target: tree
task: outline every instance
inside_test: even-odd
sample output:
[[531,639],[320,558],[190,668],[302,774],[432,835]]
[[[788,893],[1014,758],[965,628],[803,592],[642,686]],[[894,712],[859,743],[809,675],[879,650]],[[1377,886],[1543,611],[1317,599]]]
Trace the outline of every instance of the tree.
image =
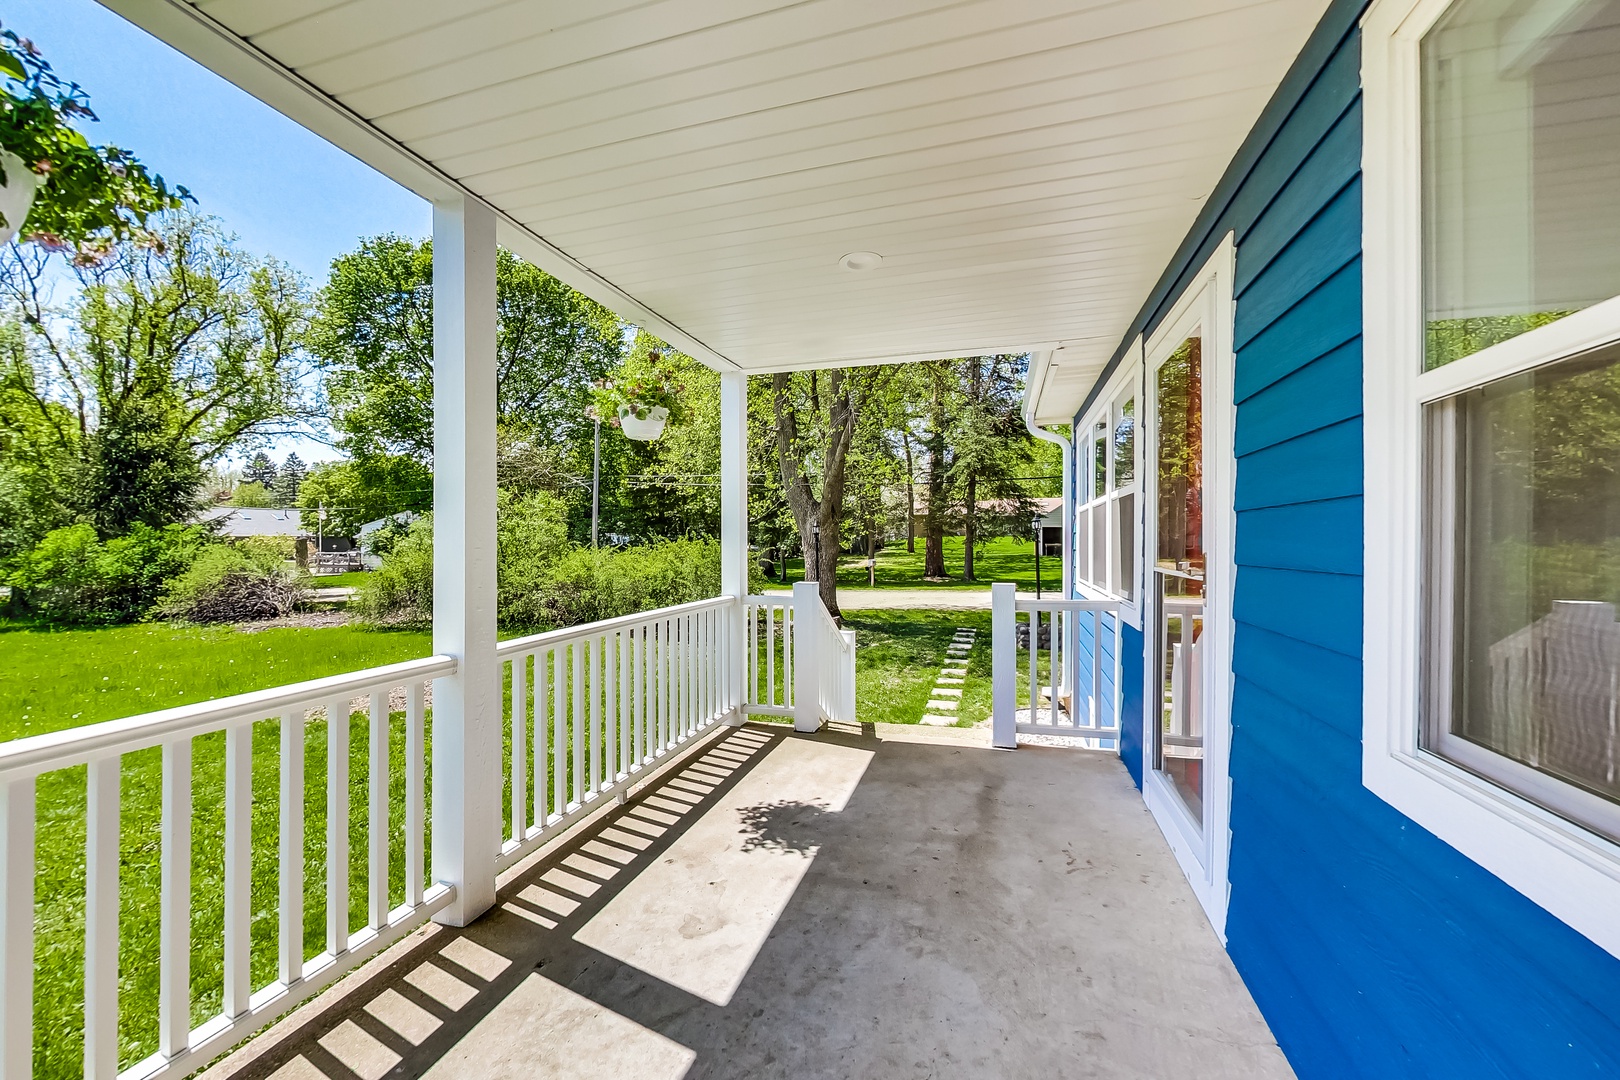
[[102,536],[119,535],[137,521],[156,527],[183,520],[195,511],[204,467],[235,447],[293,431],[304,414],[299,383],[307,299],[301,280],[285,265],[248,256],[211,220],[183,214],[164,221],[158,245],[121,244],[102,262],[70,268],[79,294],[63,309],[51,303],[52,282],[60,279],[48,251],[12,246],[0,254],[0,295],[23,328],[21,355],[9,359],[5,394],[31,418],[26,425],[10,423],[11,435],[36,442],[23,457],[72,460],[63,475],[78,480],[57,493],[65,512],[93,521]]
[[[433,446],[432,291],[432,243],[387,235],[365,239],[357,250],[334,260],[327,284],[318,294],[310,347],[322,366],[324,391],[340,447],[356,458],[398,454],[430,466]],[[624,350],[620,324],[610,311],[503,249],[497,252],[497,424],[553,441],[578,442],[591,428],[585,416],[592,382],[613,368]]]
[[83,89],[58,77],[32,42],[10,30],[0,31],[0,145],[20,159],[41,184],[25,222],[3,223],[14,228],[28,227],[23,237],[51,251],[71,252],[76,265],[92,267],[112,255],[120,243],[161,246],[164,238],[149,225],[152,216],[179,209],[191,197],[183,186],[171,192],[160,177],[147,171],[132,153],[114,146],[93,146],[78,125],[97,120]]
[[277,467],[267,453],[261,450],[255,453],[243,470],[243,478],[245,482],[255,483],[267,491],[275,486],[277,479]]
[[289,454],[279,471],[273,491],[277,504],[284,507],[298,506],[299,489],[308,470],[299,456],[294,452]]
[[[377,455],[360,459],[319,464],[310,470],[300,487],[298,505],[305,509],[302,519],[304,529],[314,533],[318,525],[329,535],[356,536],[361,525],[404,511],[420,513],[431,511],[433,504],[432,471],[413,458],[402,455]],[[324,522],[319,521],[319,511],[322,507],[328,512]]]
[[233,507],[246,508],[269,508],[276,505],[276,500],[272,493],[260,482],[249,480],[237,485],[232,494],[228,504]]
[[[1034,511],[1023,478],[1030,473],[1032,436],[1022,421],[1020,396],[1028,359],[1022,356],[1001,355],[968,359],[959,363],[966,376],[949,437],[955,453],[948,481],[959,494],[964,532],[963,576],[966,581],[976,581],[974,558],[981,531],[1006,531],[1028,520]],[[995,508],[987,514],[980,504],[986,501]]]
[[841,615],[836,596],[836,566],[840,551],[848,457],[861,411],[891,375],[891,368],[869,367],[821,372],[781,373],[772,376],[771,395],[778,469],[783,493],[795,521],[807,570],[813,567],[821,598],[834,617]]

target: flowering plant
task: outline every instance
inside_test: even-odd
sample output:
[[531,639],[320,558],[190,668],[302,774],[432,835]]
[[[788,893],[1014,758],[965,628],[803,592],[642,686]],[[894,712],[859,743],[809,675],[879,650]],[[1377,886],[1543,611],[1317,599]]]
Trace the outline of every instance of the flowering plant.
[[[68,255],[79,265],[96,265],[110,256],[118,242],[129,241],[155,248],[162,243],[148,223],[150,215],[179,208],[192,197],[184,187],[169,188],[127,151],[113,146],[93,146],[74,123],[97,120],[81,87],[58,78],[33,42],[10,30],[0,30],[0,147],[19,158],[39,180],[40,188],[27,217],[28,231],[23,238]],[[8,186],[20,178],[0,176]]]
[[663,363],[662,353],[651,351],[643,362],[627,361],[614,375],[593,382],[593,401],[587,412],[587,417],[620,426],[620,416],[631,416],[645,421],[656,408],[666,409],[670,420],[679,422],[683,415],[680,397],[683,389]]

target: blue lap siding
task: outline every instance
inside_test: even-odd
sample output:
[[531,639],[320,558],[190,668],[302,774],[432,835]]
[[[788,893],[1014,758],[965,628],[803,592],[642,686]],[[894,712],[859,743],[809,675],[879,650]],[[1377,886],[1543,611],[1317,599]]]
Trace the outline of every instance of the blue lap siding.
[[[1305,1080],[1347,1077],[1570,1077],[1620,1074],[1620,963],[1367,791],[1361,784],[1362,500],[1362,376],[1360,0],[1334,4],[1220,184],[1125,341],[1150,331],[1225,234],[1236,234],[1236,548],[1229,951],[1292,1064]],[[1124,760],[1139,784],[1143,636],[1133,632],[1124,643]]]

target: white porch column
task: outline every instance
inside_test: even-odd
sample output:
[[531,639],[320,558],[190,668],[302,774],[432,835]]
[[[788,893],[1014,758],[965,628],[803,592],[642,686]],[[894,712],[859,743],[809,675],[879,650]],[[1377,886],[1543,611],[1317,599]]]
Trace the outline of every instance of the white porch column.
[[734,713],[728,718],[731,723],[740,724],[746,719],[742,707],[747,701],[745,684],[747,675],[745,628],[744,624],[749,574],[747,463],[748,445],[747,374],[739,371],[721,373],[721,594],[738,597],[729,621],[727,687]]
[[435,680],[432,733],[432,865],[434,877],[456,887],[455,901],[434,916],[437,922],[463,927],[495,903],[495,862],[500,840],[502,698],[496,657],[495,218],[488,206],[466,199],[433,206],[434,406],[434,651],[458,658],[457,674]]

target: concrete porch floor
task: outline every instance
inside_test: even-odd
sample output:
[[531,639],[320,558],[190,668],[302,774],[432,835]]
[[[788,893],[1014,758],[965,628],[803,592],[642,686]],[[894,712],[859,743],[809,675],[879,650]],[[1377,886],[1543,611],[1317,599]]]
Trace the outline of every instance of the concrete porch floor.
[[1268,1080],[1293,1076],[1116,757],[1079,750],[1027,747],[1011,753],[987,749],[984,733],[826,732],[808,738],[771,725],[728,729],[668,775],[507,877],[496,909],[465,930],[425,930],[215,1067],[209,1077],[346,1080],[391,1077],[652,1080],[705,1077],[1104,1077]]

